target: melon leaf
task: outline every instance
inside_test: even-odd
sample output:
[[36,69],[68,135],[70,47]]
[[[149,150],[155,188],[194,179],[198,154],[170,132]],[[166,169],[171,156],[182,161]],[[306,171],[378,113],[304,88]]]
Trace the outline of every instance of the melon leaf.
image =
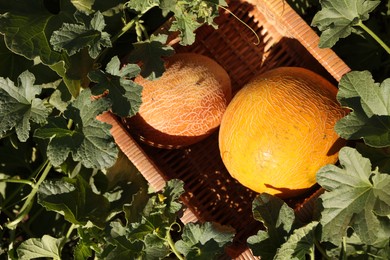
[[93,6],[95,2],[95,0],[70,0],[70,1],[76,8],[76,9],[80,11],[88,14],[92,12],[93,10]]
[[88,183],[82,177],[78,176],[76,180],[68,180],[64,179],[56,181],[46,181],[39,187],[38,198],[38,202],[48,210],[54,211],[64,215],[65,219],[73,224],[86,225],[89,221],[98,227],[103,228],[109,213],[110,204],[107,198],[101,195],[94,193]]
[[217,26],[213,19],[219,15],[219,7],[226,7],[227,5],[226,1],[224,0],[199,1],[185,0],[178,4],[173,0],[163,0],[161,4],[163,13],[165,14],[169,12],[172,12],[175,18],[170,29],[172,31],[178,31],[180,34],[180,44],[185,45],[192,45],[195,41],[195,30],[204,24],[207,24],[217,28]]
[[224,227],[224,232],[220,232],[218,229],[219,227],[214,224],[210,222],[206,222],[201,224],[195,223],[189,223],[185,225],[183,230],[182,239],[175,243],[175,247],[188,259],[214,259],[217,255],[221,253],[224,246],[232,241],[234,232]]
[[173,48],[164,44],[167,39],[167,35],[159,35],[157,36],[153,36],[148,40],[140,42],[133,43],[134,49],[130,54],[128,58],[130,63],[135,63],[141,61],[142,65],[141,76],[150,80],[152,80],[160,77],[165,70],[164,65],[164,61],[161,57],[166,57],[171,55],[175,52]]
[[316,234],[315,230],[318,224],[319,223],[314,221],[301,228],[294,230],[294,232],[288,239],[280,248],[277,252],[274,259],[276,260],[291,259],[307,259],[306,256],[309,255],[314,255],[314,246],[315,242],[314,242]]
[[25,142],[29,137],[29,133],[31,129],[31,122],[42,124],[46,123],[51,110],[44,105],[44,101],[37,96],[41,93],[42,87],[38,85],[34,85],[35,79],[34,75],[28,71],[26,71],[19,75],[18,79],[17,86],[9,79],[0,78],[0,137],[2,137],[11,129],[15,128],[19,140]]
[[134,82],[132,79],[140,73],[140,69],[138,65],[134,64],[127,64],[122,67],[119,58],[115,55],[107,65],[105,71],[99,70],[94,70],[89,73],[89,78],[94,82],[98,83],[92,87],[92,93],[95,95],[100,95],[108,91],[107,96],[112,102],[112,112],[122,117],[133,116],[138,112],[142,102],[141,97],[142,87]]
[[[92,256],[94,250],[97,254],[98,254],[102,253],[103,249],[101,245],[103,244],[101,244],[104,240],[104,235],[105,231],[94,226],[92,227],[85,228],[81,227],[77,229],[77,233],[79,237],[79,239],[76,246],[75,245],[74,254],[74,259],[87,259]],[[115,222],[111,222],[111,224],[113,223]]]
[[320,196],[323,208],[320,223],[322,226],[322,240],[330,242],[337,246],[340,246],[343,238],[349,236],[347,231],[351,228],[355,232],[362,242],[368,245],[372,245],[384,239],[389,239],[390,235],[390,223],[389,219],[390,211],[390,175],[386,173],[381,173],[376,169],[372,170],[370,161],[352,148],[345,147],[340,150],[339,156],[341,168],[334,165],[327,165],[320,170],[317,175],[317,180],[319,184],[327,190],[324,194]]
[[220,6],[224,7],[228,6],[225,0],[198,1],[186,0],[181,1],[173,0],[153,0],[151,1],[131,1],[126,4],[127,7],[141,15],[142,15],[154,7],[159,6],[164,16],[166,16],[171,12],[175,18],[170,29],[172,31],[178,31],[180,34],[180,43],[183,45],[190,45],[194,43],[195,39],[195,30],[204,24],[208,24],[213,26],[216,28],[217,26],[214,22],[214,18],[219,15],[218,9]]
[[170,29],[173,31],[180,31],[180,43],[183,45],[190,45],[194,43],[195,41],[195,35],[194,31],[200,26],[192,21],[196,21],[196,14],[178,14],[174,17],[176,18],[172,25]]
[[33,259],[38,258],[50,258],[56,260],[61,260],[61,248],[66,239],[65,237],[57,238],[59,239],[53,237],[49,235],[43,235],[42,238],[31,238],[21,243],[17,250],[18,255],[18,259],[25,260]]
[[105,249],[102,253],[104,257],[100,259],[112,259],[110,260],[117,259],[139,259],[142,254],[143,242],[139,240],[132,240],[128,239],[128,228],[117,221],[113,221],[108,224],[107,230],[110,236],[105,242],[111,246],[111,247]]
[[61,53],[54,51],[51,47],[49,41],[52,32],[59,28],[63,23],[74,21],[73,14],[75,10],[74,6],[68,1],[61,0],[61,9],[58,13],[54,14],[49,11],[41,0],[30,0],[32,1],[14,0],[9,8],[6,3],[3,12],[0,16],[0,32],[5,35],[4,39],[7,47],[15,53],[19,54],[31,60],[37,57],[41,59],[44,64],[51,65],[61,60]]
[[[107,110],[109,104],[106,99],[91,100],[91,94],[90,90],[84,90],[68,107],[64,114],[66,117],[49,117],[48,124],[36,130],[33,136],[44,139],[50,139],[47,150],[47,155],[53,165],[57,166],[63,163],[71,152],[74,161],[80,161],[85,167],[90,168],[104,169],[113,165],[117,157],[118,152],[113,139],[109,131],[111,126],[96,119],[96,116]],[[72,119],[73,123],[73,128],[68,128],[68,119]]]
[[[71,56],[64,59],[67,61],[61,61],[49,67],[54,71],[61,77],[67,88],[69,92],[73,97],[77,97],[82,89],[90,83],[87,75],[89,71],[93,68],[94,61],[89,55],[87,49],[83,49]],[[62,94],[67,94],[63,89]]]
[[158,7],[160,3],[160,0],[151,0],[147,1],[129,1],[126,3],[126,7],[141,14],[144,14],[154,7]]
[[319,46],[324,48],[333,46],[340,38],[344,38],[350,35],[355,30],[355,26],[369,18],[369,13],[373,11],[380,3],[380,1],[364,0],[345,1],[343,0],[324,0],[320,2],[322,7],[321,11],[317,12],[313,18],[311,25],[317,27],[322,32],[320,38]]
[[103,31],[105,24],[103,15],[98,11],[94,15],[88,25],[87,25],[80,21],[76,24],[64,23],[58,30],[53,32],[50,39],[50,43],[53,45],[53,49],[60,52],[64,49],[70,57],[82,49],[88,47],[90,57],[95,58],[100,54],[102,47],[111,47],[112,45],[109,34]]
[[261,256],[262,259],[273,259],[279,247],[284,244],[291,233],[293,232],[295,219],[294,210],[287,205],[283,200],[274,196],[264,193],[263,193],[254,199],[252,208],[255,219],[263,223],[266,229],[267,230],[259,230],[257,234],[249,237],[247,241],[250,248],[256,256]]
[[0,77],[8,78],[13,81],[16,81],[18,76],[24,71],[30,69],[33,65],[33,61],[25,59],[25,58],[19,55],[14,53],[8,49],[4,41],[4,36],[0,36]]
[[131,203],[137,198],[140,189],[137,185],[130,182],[122,182],[114,188],[106,187],[101,183],[107,180],[105,175],[101,172],[97,172],[92,170],[81,167],[75,178],[63,178],[59,180],[52,180],[43,182],[38,191],[38,202],[49,211],[54,211],[64,216],[66,220],[74,224],[83,225],[87,225],[89,222],[100,228],[106,227],[106,221],[123,210],[122,206],[126,203]]
[[340,136],[346,139],[358,139],[363,138],[366,144],[376,147],[384,147],[390,145],[390,79],[384,80],[381,84],[375,83],[370,72],[366,71],[353,71],[343,76],[339,84],[339,90],[337,97],[342,106],[352,109],[352,112],[336,123],[335,130]]

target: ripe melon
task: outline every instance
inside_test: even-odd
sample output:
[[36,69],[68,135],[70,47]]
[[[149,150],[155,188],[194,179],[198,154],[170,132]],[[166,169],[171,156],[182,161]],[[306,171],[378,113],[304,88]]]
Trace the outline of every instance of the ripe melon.
[[231,99],[232,94],[230,78],[226,71],[216,62],[212,59],[203,55],[192,53],[180,53],[168,58],[165,63],[165,71],[161,77],[155,80],[149,80],[139,76],[134,81],[143,86],[142,95],[142,104],[137,115],[125,120],[130,130],[142,140],[151,145],[166,148],[175,148],[192,144],[200,141],[215,131],[219,126],[226,108]]
[[347,113],[336,100],[337,88],[321,76],[307,69],[295,67],[281,67],[269,71],[257,76],[242,88],[234,97],[230,103],[222,119],[219,135],[219,144],[221,157],[229,173],[243,185],[259,193],[266,192],[283,198],[297,196],[311,187],[316,183],[316,173],[323,165],[335,163],[338,159],[338,151],[345,143],[334,130],[335,123]]

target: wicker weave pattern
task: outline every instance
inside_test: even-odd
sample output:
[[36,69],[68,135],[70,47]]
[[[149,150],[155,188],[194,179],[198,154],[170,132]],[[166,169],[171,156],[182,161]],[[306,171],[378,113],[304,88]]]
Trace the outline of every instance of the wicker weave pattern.
[[[199,29],[197,33],[197,39],[194,45],[185,47],[174,45],[177,52],[194,52],[203,54],[212,58],[222,65],[230,75],[234,91],[238,90],[256,74],[280,66],[299,66],[308,68],[321,74],[335,83],[350,69],[330,49],[318,49],[318,37],[310,27],[282,0],[237,0],[230,1],[229,9],[246,24],[253,28],[260,38],[260,43],[256,44],[258,38],[244,24],[235,18],[228,12],[221,10],[221,16],[216,20],[219,25],[218,31],[206,26]],[[152,188],[158,190],[164,187],[166,179],[178,178],[184,181],[186,192],[182,198],[188,209],[180,219],[185,223],[196,221],[215,221],[222,224],[232,226],[237,232],[232,246],[226,249],[225,259],[257,259],[246,246],[247,237],[257,232],[263,226],[252,218],[251,204],[256,194],[239,184],[229,175],[220,158],[217,141],[218,133],[197,144],[181,149],[165,149],[153,147],[138,141],[127,132],[127,126],[122,124],[121,120],[109,113],[105,113],[100,119],[113,125],[112,132],[116,142],[120,148],[140,171],[149,183]],[[289,202],[304,221],[312,213],[310,205],[305,208],[304,197]]]

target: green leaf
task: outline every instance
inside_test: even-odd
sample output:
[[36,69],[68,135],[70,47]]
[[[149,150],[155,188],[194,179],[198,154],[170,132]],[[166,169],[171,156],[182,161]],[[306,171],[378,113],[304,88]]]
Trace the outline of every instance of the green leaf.
[[[21,55],[31,60],[39,58],[44,64],[49,65],[62,77],[70,92],[75,98],[78,94],[81,86],[86,87],[89,83],[84,81],[87,79],[87,73],[92,66],[91,58],[86,51],[87,57],[83,53],[69,57],[64,53],[62,54],[53,49],[49,41],[52,36],[52,33],[64,24],[75,23],[74,13],[76,10],[72,4],[68,1],[64,0],[47,3],[41,0],[34,0],[26,2],[18,0],[12,2],[7,13],[0,17],[0,31],[5,34],[4,38],[7,46],[13,52]],[[49,9],[54,9],[53,14]]]
[[172,179],[167,182],[167,183],[163,190],[162,195],[163,196],[159,196],[159,200],[165,204],[166,205],[164,209],[167,214],[166,215],[179,213],[178,212],[182,209],[183,206],[181,202],[179,201],[180,197],[184,192],[184,182],[178,179]]
[[126,182],[118,182],[116,185],[102,195],[107,198],[110,203],[110,213],[112,216],[121,212],[124,210],[124,206],[127,205],[132,204],[134,200],[140,196],[144,196],[142,187],[138,186],[136,183]]
[[120,260],[133,259],[137,259],[141,256],[144,245],[142,241],[130,241],[127,237],[128,230],[126,226],[122,226],[119,222],[115,221],[111,221],[109,225],[108,231],[110,236],[107,236],[107,242],[115,247],[109,251],[104,259]]
[[[87,48],[81,50],[75,54],[69,57],[65,55],[66,57],[64,61],[61,61],[49,67],[53,70],[60,76],[67,87],[69,92],[73,97],[78,97],[81,87],[88,87],[90,82],[88,77],[88,73],[92,70],[94,64],[94,60],[89,56]],[[65,93],[63,90],[63,94]]]
[[187,14],[183,15],[176,15],[174,20],[170,29],[172,31],[179,31],[180,33],[180,43],[183,45],[192,45],[195,41],[195,30],[201,26],[196,22],[197,16],[194,14]]
[[52,32],[59,28],[64,23],[74,21],[73,14],[76,11],[69,1],[61,0],[61,9],[58,14],[54,14],[47,10],[42,0],[33,0],[29,1],[17,0],[11,2],[10,4],[8,12],[0,15],[0,33],[4,34],[6,46],[15,53],[22,55],[28,59],[32,60],[39,56],[43,63],[50,65],[55,63],[61,60],[61,54],[53,50],[50,45],[49,41]]
[[167,219],[167,217],[161,214],[160,215],[156,214],[149,214],[151,215],[142,216],[140,223],[132,223],[131,233],[130,231],[129,238],[132,240],[144,240],[146,236],[152,234],[156,235],[160,237],[165,237],[165,233],[169,228],[171,224]]
[[132,116],[136,114],[138,111],[142,102],[141,95],[142,91],[142,87],[130,79],[139,74],[140,68],[134,64],[129,64],[121,66],[119,58],[115,55],[106,66],[105,72],[99,70],[91,71],[89,74],[90,79],[98,84],[92,87],[92,93],[95,95],[100,95],[104,93],[108,90],[107,98],[111,99],[112,105],[112,112],[122,117]]
[[167,253],[169,247],[166,240],[168,234],[166,233],[171,231],[173,225],[177,223],[178,211],[184,206],[179,201],[180,196],[184,191],[183,186],[183,182],[175,179],[169,180],[163,190],[156,193],[149,194],[149,198],[145,204],[145,194],[143,190],[134,197],[134,201],[130,204],[125,206],[125,214],[128,225],[126,231],[126,238],[132,241],[141,241],[145,245],[142,251],[144,256],[147,258],[163,258]]
[[281,246],[276,255],[274,259],[277,260],[291,259],[292,260],[303,260],[307,259],[307,256],[314,256],[314,240],[316,239],[315,234],[315,230],[319,222],[311,222],[305,226],[295,230],[285,243]]
[[136,183],[139,188],[147,190],[149,186],[146,180],[135,166],[121,150],[119,150],[118,157],[115,163],[112,167],[108,168],[106,172],[106,175],[109,181],[109,185],[114,188],[118,183],[129,182]]
[[174,12],[174,11],[177,6],[177,0],[161,0],[159,6],[160,10],[161,8],[162,14],[163,16],[167,16],[170,12]]
[[284,201],[274,196],[262,192],[253,202],[252,211],[255,219],[263,223],[266,229],[267,230],[259,230],[257,234],[249,237],[247,241],[248,245],[256,256],[261,256],[262,259],[273,259],[279,247],[285,242],[292,231],[295,219],[294,210],[287,205]]
[[58,110],[63,113],[67,108],[70,103],[71,99],[70,101],[69,95],[66,95],[66,87],[64,83],[62,82],[61,81],[59,88],[56,89],[51,95],[49,99],[49,103]]
[[7,48],[4,41],[4,36],[0,34],[0,77],[8,78],[13,81],[16,81],[18,76],[24,71],[30,69],[33,65],[33,61],[29,60],[22,56],[14,53]]
[[390,207],[390,175],[378,172],[378,170],[372,170],[370,161],[362,156],[353,148],[345,147],[339,151],[339,159],[342,168],[332,165],[328,165],[322,168],[317,174],[317,180],[319,184],[327,190],[321,197],[324,210],[321,213],[322,237],[324,241],[329,241],[336,245],[340,245],[343,237],[347,235],[347,229],[351,226],[365,244],[373,244],[379,239],[390,237],[389,219]]
[[165,239],[161,239],[157,234],[147,234],[144,239],[145,249],[144,247],[145,256],[146,258],[153,259],[163,259],[168,256],[171,252],[168,243]]
[[128,223],[139,222],[140,220],[141,213],[146,204],[149,199],[148,190],[148,183],[142,175],[134,165],[130,161],[125,154],[120,151],[116,163],[112,167],[108,169],[106,174],[109,181],[109,186],[112,187],[111,189],[117,190],[118,185],[124,190],[120,197],[127,198],[124,195],[129,193],[128,189],[126,188],[127,184],[135,185],[138,190],[136,194],[132,196],[132,199],[125,202],[122,205],[118,204],[118,209],[120,205],[125,214],[125,217]]
[[363,138],[368,145],[376,147],[390,146],[390,79],[384,80],[381,84],[375,83],[370,72],[366,71],[359,72],[353,71],[343,76],[339,84],[339,91],[336,97],[342,105],[351,109],[353,111],[336,123],[335,129],[340,136],[346,139],[358,139]]
[[86,226],[79,226],[77,229],[77,233],[79,239],[74,252],[74,258],[77,260],[83,260],[88,258],[93,251],[97,254],[104,252],[102,246],[105,242],[106,231],[99,228],[95,226],[90,227]]
[[61,260],[61,247],[65,240],[65,238],[59,238],[57,239],[45,234],[42,238],[31,238],[23,242],[19,245],[17,249],[18,259],[23,260],[27,260],[36,258],[40,258],[47,257],[57,260]]
[[160,2],[160,0],[149,0],[147,1],[128,1],[125,6],[130,9],[142,15],[143,14],[144,14],[148,11],[154,7],[155,7],[159,6]]
[[[350,100],[359,99],[361,107],[366,113],[368,117],[375,115],[386,115],[390,114],[390,79],[385,81],[381,84],[375,83],[370,72],[366,71],[359,72],[355,71],[349,73],[344,76],[339,85],[338,99],[342,104],[346,103]],[[352,101],[351,104],[356,105]]]
[[176,242],[175,246],[179,252],[186,256],[186,259],[215,259],[215,256],[223,252],[225,246],[231,242],[233,238],[234,234],[233,230],[226,227],[219,227],[214,224],[210,222],[206,222],[201,224],[195,223],[189,223],[185,225],[183,230],[182,239]]
[[75,149],[80,146],[82,141],[80,136],[78,136],[74,130],[68,129],[67,121],[61,117],[50,117],[48,124],[38,129],[34,133],[34,137],[45,139],[50,139],[48,144],[47,151],[47,155],[49,159],[54,166],[58,166],[62,164],[67,159],[69,154]]
[[222,0],[200,1],[185,0],[181,1],[165,0],[160,1],[160,7],[162,10],[163,15],[167,15],[171,11],[174,15],[174,20],[170,29],[172,31],[180,31],[180,44],[185,45],[190,45],[194,43],[195,39],[195,30],[201,26],[207,24],[217,28],[217,26],[214,22],[214,18],[216,18],[219,14],[218,10],[220,6],[227,7],[226,1]]
[[13,128],[15,128],[19,141],[25,142],[29,137],[29,132],[31,129],[30,122],[34,122],[39,124],[43,124],[47,122],[47,118],[51,110],[45,106],[43,100],[37,97],[41,92],[41,86],[34,85],[35,79],[34,75],[27,71],[24,71],[18,78],[18,83],[16,87],[10,79],[0,78],[0,137],[3,137],[7,132]]
[[147,248],[143,250],[143,254],[148,255],[160,254],[165,255],[167,245],[164,239],[174,223],[176,223],[178,216],[176,211],[178,207],[174,206],[174,212],[172,212],[172,205],[180,204],[180,208],[183,206],[178,201],[179,196],[182,192],[182,182],[175,180],[170,180],[167,184],[163,191],[149,195],[148,200],[145,200],[147,195],[143,189],[133,197],[133,201],[124,206],[125,215],[128,225],[126,236],[130,241],[142,241],[142,243],[151,243],[147,246],[155,248],[156,253]]
[[77,179],[64,179],[56,181],[45,181],[40,185],[38,193],[38,203],[45,207],[48,210],[54,211],[63,215],[66,220],[74,224],[86,225],[89,221],[95,225],[102,228],[104,227],[108,216],[109,215],[110,205],[109,201],[102,195],[97,194],[93,192],[88,182],[87,182],[81,177],[77,175]]
[[[345,259],[389,259],[390,255],[390,238],[388,237],[383,239],[379,241],[373,245],[368,245],[362,242],[362,240],[354,233],[345,239],[345,248],[342,249],[345,256],[344,260]],[[340,252],[336,252],[328,251],[328,255],[335,258],[340,256]]]
[[35,137],[46,139],[50,138],[47,151],[47,155],[53,165],[57,166],[64,162],[70,153],[75,161],[80,161],[85,167],[90,168],[104,169],[114,165],[118,151],[110,132],[111,126],[96,119],[96,116],[107,110],[109,103],[104,99],[92,100],[90,90],[87,89],[82,91],[78,98],[74,100],[64,113],[67,119],[72,119],[73,125],[72,129],[68,129],[68,121],[64,118],[60,117],[54,118],[49,118],[49,123],[41,128],[37,129],[34,134]]
[[344,38],[350,35],[353,31],[353,27],[366,20],[369,18],[369,13],[373,11],[380,3],[380,1],[364,0],[345,1],[343,0],[322,0],[321,2],[322,10],[318,11],[313,18],[311,25],[317,27],[322,32],[320,39],[319,46],[324,48],[333,46],[340,38]]
[[134,49],[130,54],[128,58],[130,63],[136,63],[140,61],[142,62],[142,67],[141,76],[150,80],[152,80],[160,77],[165,70],[163,57],[171,56],[174,52],[174,50],[172,47],[164,45],[166,41],[167,35],[160,35],[155,37],[151,37],[149,40],[133,43]]
[[140,190],[134,197],[133,195],[133,199],[131,203],[127,203],[123,206],[123,210],[125,214],[126,221],[129,223],[134,223],[141,222],[142,218],[142,212],[144,208],[148,201],[149,197],[147,193],[147,189],[143,188],[140,188]]
[[74,250],[74,259],[77,260],[90,259],[88,258],[92,257],[92,248],[91,250],[90,245],[85,244],[82,240],[79,240]]
[[88,14],[92,12],[92,7],[95,2],[95,0],[71,0],[71,3],[80,11]]
[[70,57],[82,49],[88,47],[90,56],[95,59],[100,54],[102,46],[105,47],[112,47],[112,46],[109,34],[103,31],[105,24],[103,16],[98,10],[94,15],[90,22],[88,26],[82,23],[77,24],[63,23],[60,29],[56,31],[54,31],[50,39],[50,42],[53,46],[54,50],[59,51],[65,50]]
[[[67,88],[68,92],[74,97],[77,97],[80,91],[81,87],[81,80],[79,79],[73,79],[69,78],[66,74],[66,67],[71,66],[70,62],[61,61],[59,62],[54,64],[49,67],[54,71],[62,78],[63,82]],[[62,94],[66,92],[61,90]]]

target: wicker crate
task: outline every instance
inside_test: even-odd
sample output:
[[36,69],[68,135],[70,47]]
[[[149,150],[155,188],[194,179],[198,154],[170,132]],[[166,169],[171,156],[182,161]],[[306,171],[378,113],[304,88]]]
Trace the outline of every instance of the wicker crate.
[[[298,66],[308,68],[324,76],[336,84],[339,80],[349,69],[343,61],[331,50],[318,48],[318,36],[291,8],[284,0],[236,0],[229,3],[229,10],[242,20],[246,24],[253,28],[260,38],[260,43],[256,44],[257,38],[245,25],[226,11],[221,10],[221,14],[216,21],[219,25],[218,31],[207,25],[198,30],[195,44],[185,47],[174,45],[177,52],[192,52],[204,54],[214,59],[224,67],[231,77],[234,93],[256,74],[280,66]],[[182,200],[188,208],[180,219],[185,223],[196,221],[213,221],[234,227],[237,232],[232,245],[226,249],[225,259],[256,259],[247,247],[246,242],[247,237],[256,233],[263,226],[253,219],[251,206],[256,193],[242,186],[229,175],[220,158],[218,146],[218,132],[201,142],[183,149],[167,149],[151,147],[140,142],[130,135],[127,130],[127,125],[113,115],[108,113],[100,119],[113,125],[112,133],[120,149],[139,170],[154,189],[159,190],[164,187],[166,180],[174,178],[178,178],[184,181],[186,193],[182,196]],[[287,202],[294,207],[301,219],[310,218],[311,210],[310,200],[305,197],[312,197],[313,189],[301,197]]]

